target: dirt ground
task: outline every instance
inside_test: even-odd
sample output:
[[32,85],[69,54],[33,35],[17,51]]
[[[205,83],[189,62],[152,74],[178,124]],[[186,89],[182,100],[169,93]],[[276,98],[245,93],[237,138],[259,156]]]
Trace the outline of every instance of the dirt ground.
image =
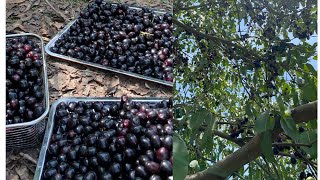
[[[51,57],[46,56],[48,71],[50,99],[50,103],[61,97],[72,97],[86,96],[97,97],[120,96],[123,94],[127,94],[132,97],[165,97],[172,96],[172,88],[141,80],[136,79],[121,75],[73,64],[67,63]],[[6,0],[6,32],[15,33],[31,32],[42,36],[46,44],[66,24],[71,21],[89,1],[83,0]],[[12,180],[27,180],[32,179],[35,171],[38,156],[41,145],[30,149],[23,149],[7,151],[6,158],[6,178]],[[172,0],[133,0],[127,1],[121,0],[116,2],[125,3],[138,6],[144,6],[161,9],[172,10]]]

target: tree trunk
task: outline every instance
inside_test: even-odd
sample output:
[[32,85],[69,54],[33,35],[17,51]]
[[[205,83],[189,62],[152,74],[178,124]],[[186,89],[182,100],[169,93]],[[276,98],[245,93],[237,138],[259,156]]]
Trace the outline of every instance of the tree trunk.
[[[261,142],[261,138],[260,135],[256,135],[247,143],[239,149],[233,153],[229,155],[222,160],[216,163],[211,167],[205,170],[186,177],[185,180],[222,180],[229,176],[249,162],[254,160],[259,157],[262,153],[260,146]],[[291,111],[291,115],[295,123],[299,123],[306,122],[317,119],[317,101],[312,102],[295,108]],[[273,137],[274,137],[283,131],[279,128],[273,130]]]

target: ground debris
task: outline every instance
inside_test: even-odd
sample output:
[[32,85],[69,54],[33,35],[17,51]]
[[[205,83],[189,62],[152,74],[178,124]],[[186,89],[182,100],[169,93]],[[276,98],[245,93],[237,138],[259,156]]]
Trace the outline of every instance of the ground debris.
[[[120,75],[107,71],[103,71],[93,68],[89,68],[82,65],[78,65],[74,63],[70,63],[47,56],[46,57],[48,73],[50,103],[62,97],[82,97],[86,96],[105,97],[113,96],[117,97],[126,94],[131,97],[136,97],[157,96],[161,97],[166,96],[172,96],[172,89],[167,87],[158,85],[154,83],[127,77],[129,76]],[[6,31],[12,33],[19,33],[28,32],[37,34],[43,37],[46,43],[55,36],[69,21],[73,19],[88,2],[84,0],[77,1],[57,0],[32,0],[28,1],[24,0],[6,0]],[[40,144],[38,147],[24,150],[18,150],[18,152],[7,151],[6,166],[6,179],[13,180],[32,179],[36,168],[35,163],[38,159]],[[119,2],[127,2],[128,4],[164,8],[168,10],[173,7],[167,7],[159,0],[154,1],[144,0],[120,0]],[[53,6],[51,8],[47,1]],[[26,155],[32,158],[26,158]],[[168,3],[172,3],[170,0]]]

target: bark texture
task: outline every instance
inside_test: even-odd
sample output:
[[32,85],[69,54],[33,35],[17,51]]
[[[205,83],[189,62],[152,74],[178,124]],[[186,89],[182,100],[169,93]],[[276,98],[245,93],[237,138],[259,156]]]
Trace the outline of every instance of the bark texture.
[[[255,135],[251,140],[236,151],[215,164],[211,167],[205,170],[186,177],[185,180],[222,180],[224,179],[251,161],[252,161],[259,157],[262,153],[260,146],[261,140],[262,140],[260,135]],[[317,101],[306,104],[302,105],[295,108],[291,111],[291,115],[296,124],[306,122],[317,119]],[[280,127],[279,127],[273,130],[273,137],[274,137],[283,131]]]

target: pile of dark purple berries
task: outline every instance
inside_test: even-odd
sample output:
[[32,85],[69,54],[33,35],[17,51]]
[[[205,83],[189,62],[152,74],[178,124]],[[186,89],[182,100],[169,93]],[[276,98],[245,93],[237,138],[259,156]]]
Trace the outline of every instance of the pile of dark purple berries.
[[12,124],[21,123],[33,120],[41,116],[45,110],[43,101],[44,97],[43,80],[43,63],[41,55],[41,50],[38,44],[34,41],[24,36],[17,38],[7,38],[6,45],[6,115],[6,124]]
[[173,27],[171,14],[157,15],[153,12],[143,7],[141,10],[131,9],[126,5],[109,3],[102,0],[97,0],[90,3],[86,9],[80,13],[79,19],[73,24],[67,32],[56,41],[55,45],[50,51],[86,61],[108,66],[126,71],[132,72],[159,79],[172,82],[173,80],[173,72],[172,45],[175,37],[172,35]]
[[43,179],[82,179],[86,180],[90,179],[113,180],[117,179],[136,180],[146,179],[149,180],[166,180],[172,176],[172,147],[173,143],[172,136],[173,132],[172,119],[173,115],[172,106],[172,101],[163,101],[155,104],[151,104],[129,101],[127,96],[121,96],[121,102],[112,104],[101,102],[78,102],[60,103],[57,107],[55,117],[55,125],[48,150],[44,170]]

